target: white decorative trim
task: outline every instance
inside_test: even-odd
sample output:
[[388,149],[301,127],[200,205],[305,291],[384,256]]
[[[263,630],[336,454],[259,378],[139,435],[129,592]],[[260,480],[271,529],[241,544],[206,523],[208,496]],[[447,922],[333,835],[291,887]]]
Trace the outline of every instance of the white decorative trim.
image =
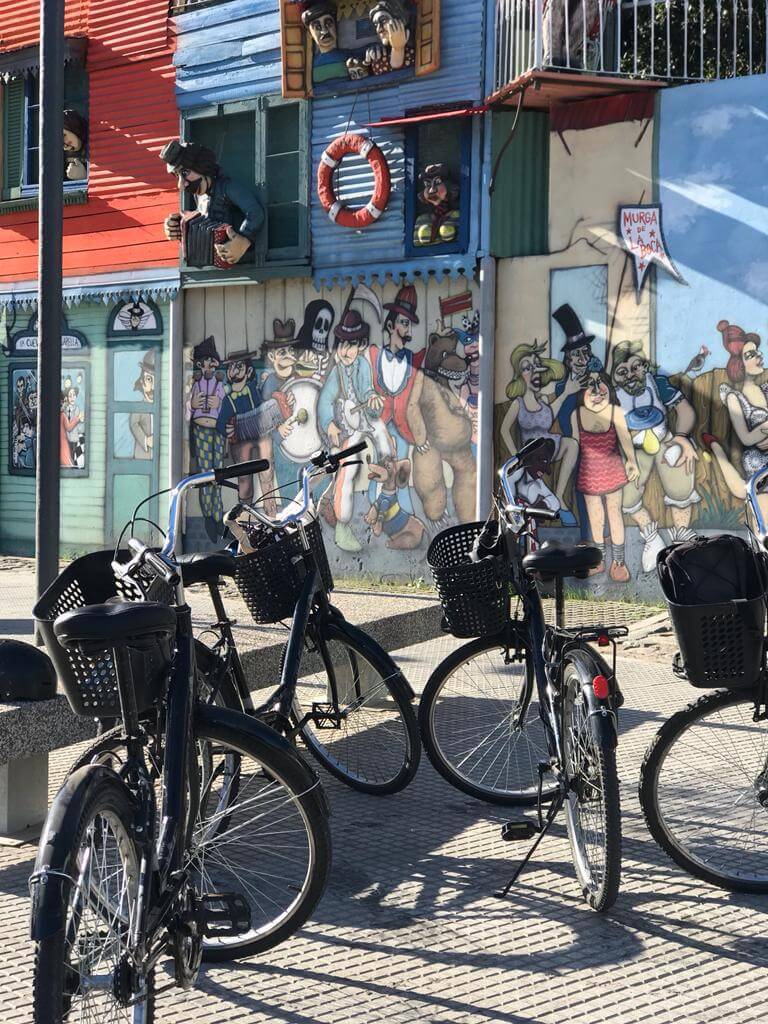
[[374,220],[378,220],[384,212],[384,210],[380,209],[374,205],[372,201],[369,201],[366,205],[365,210],[372,216]]
[[330,157],[327,151],[324,151],[321,158],[321,162],[326,166],[332,169],[334,169],[338,166],[339,162]]
[[362,157],[367,159],[371,151],[375,148],[376,144],[371,140],[369,139],[364,142],[362,147],[360,151],[360,154]]

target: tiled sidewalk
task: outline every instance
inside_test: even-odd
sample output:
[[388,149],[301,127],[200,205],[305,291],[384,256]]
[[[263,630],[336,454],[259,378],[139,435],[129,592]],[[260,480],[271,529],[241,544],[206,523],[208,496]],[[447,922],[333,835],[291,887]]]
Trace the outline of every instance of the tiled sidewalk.
[[[622,682],[627,698],[620,749],[625,829],[623,887],[615,909],[601,918],[583,905],[575,881],[563,824],[545,839],[533,867],[504,903],[491,896],[512,871],[512,850],[498,839],[505,809],[486,806],[450,789],[425,762],[410,790],[384,801],[356,794],[330,778],[324,780],[333,807],[334,861],[332,882],[313,921],[303,932],[263,959],[206,969],[199,991],[186,995],[171,991],[160,997],[158,1019],[164,1022],[338,1024],[418,1021],[433,1024],[590,1024],[623,1022],[747,1024],[764,1019],[768,961],[764,898],[730,895],[690,878],[667,861],[644,830],[636,795],[639,762],[660,722],[695,695],[659,663],[622,661]],[[34,850],[0,848],[0,911],[4,926],[0,999],[5,1021],[28,1022],[32,947],[26,940],[27,917],[26,884]],[[403,651],[402,664],[419,690],[432,668],[454,642],[446,638]]]

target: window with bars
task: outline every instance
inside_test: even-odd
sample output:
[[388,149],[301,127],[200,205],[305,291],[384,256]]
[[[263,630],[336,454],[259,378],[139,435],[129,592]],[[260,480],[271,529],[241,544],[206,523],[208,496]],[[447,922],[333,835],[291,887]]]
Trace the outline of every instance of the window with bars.
[[261,235],[254,254],[257,262],[303,263],[309,256],[309,233],[308,218],[309,196],[308,110],[306,103],[285,101],[278,97],[262,97],[257,100],[231,103],[188,113],[184,121],[185,139],[205,145],[214,152],[223,172],[233,179],[256,188],[266,212],[266,229]]

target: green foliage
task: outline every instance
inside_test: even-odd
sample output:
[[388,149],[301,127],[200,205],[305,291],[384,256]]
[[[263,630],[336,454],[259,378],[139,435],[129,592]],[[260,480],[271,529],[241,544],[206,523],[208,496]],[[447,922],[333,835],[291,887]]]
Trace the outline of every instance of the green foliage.
[[[648,4],[625,4],[622,11],[622,72],[643,77],[709,79],[746,75],[766,72],[766,6],[756,0],[653,0]],[[635,34],[635,11],[637,15],[637,69],[635,73],[632,45]]]
[[728,531],[734,531],[744,528],[743,509],[733,507],[729,502],[722,499],[716,494],[708,494],[703,501],[694,526],[698,529],[720,529]]

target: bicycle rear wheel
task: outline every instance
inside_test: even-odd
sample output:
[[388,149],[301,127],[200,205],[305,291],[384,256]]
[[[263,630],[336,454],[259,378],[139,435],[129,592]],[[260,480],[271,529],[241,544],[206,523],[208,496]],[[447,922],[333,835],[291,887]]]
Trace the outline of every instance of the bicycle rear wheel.
[[[130,949],[128,931],[137,902],[140,858],[133,837],[135,809],[125,786],[115,776],[106,774],[85,792],[72,785],[69,799],[54,805],[57,822],[50,822],[49,839],[44,858],[52,885],[65,878],[61,888],[61,928],[37,942],[34,975],[34,1024],[101,1024],[151,1024],[154,1019],[154,972],[140,980],[129,978]],[[53,830],[65,823],[59,832]]]
[[720,691],[706,694],[670,718],[658,732],[646,754],[641,770],[639,793],[642,809],[651,835],[672,860],[695,877],[727,890],[748,893],[768,893],[768,721],[753,721],[755,695],[750,691]]
[[569,786],[565,804],[567,828],[576,872],[586,902],[597,911],[605,911],[614,904],[619,890],[621,867],[621,819],[619,785],[614,747],[596,740],[591,723],[592,706],[588,696],[596,670],[590,674],[582,660],[572,656],[565,659],[562,687],[563,711],[563,743],[566,774]]
[[[419,721],[423,744],[434,767],[455,788],[488,802],[512,806],[535,805],[538,797],[539,777],[538,764],[549,760],[550,754],[540,713],[532,666],[528,657],[522,662],[505,663],[506,646],[496,638],[482,638],[470,642],[450,654],[433,672],[424,691],[419,708]],[[554,792],[554,787],[545,774],[543,795],[547,798]]]
[[390,659],[379,655],[373,640],[361,641],[349,630],[333,622],[322,627],[322,635],[310,631],[313,649],[304,652],[293,705],[293,715],[301,736],[310,753],[331,773],[353,789],[373,795],[389,795],[404,789],[414,777],[420,760],[420,744],[417,720],[410,702],[400,687]]

